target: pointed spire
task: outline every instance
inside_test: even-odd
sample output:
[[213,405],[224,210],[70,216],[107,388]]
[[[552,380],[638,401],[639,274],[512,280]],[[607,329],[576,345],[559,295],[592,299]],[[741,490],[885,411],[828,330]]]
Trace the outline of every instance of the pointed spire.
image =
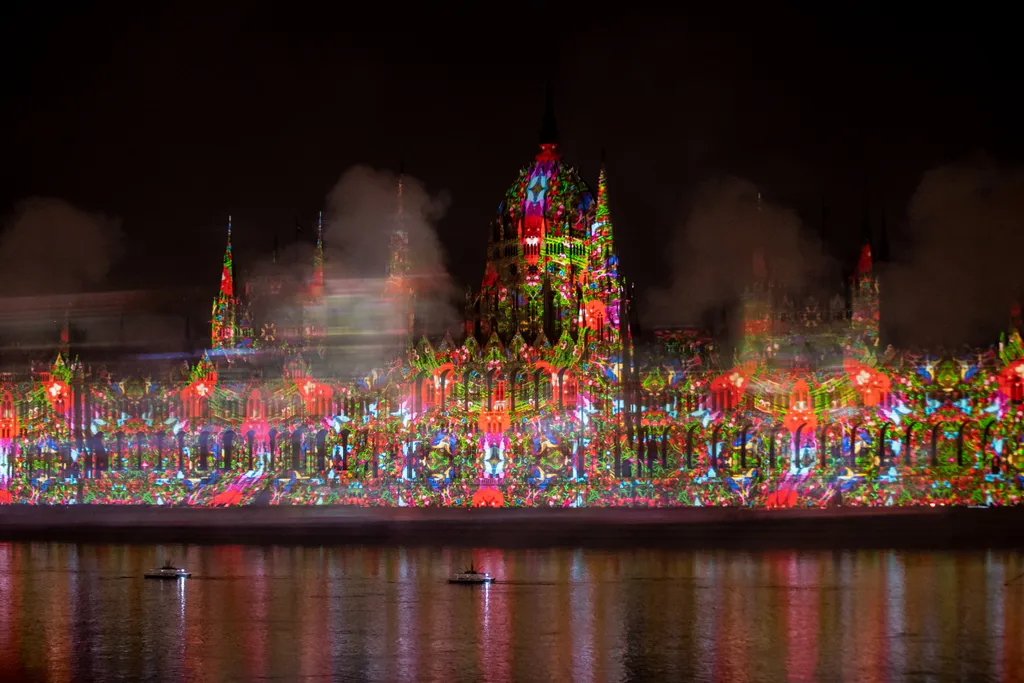
[[[398,217],[400,223],[404,220],[404,180],[405,170],[404,158],[400,162],[397,190],[398,210]],[[399,228],[401,230],[401,224]]]
[[220,293],[228,297],[234,296],[233,271],[232,246],[231,238],[232,236],[232,218],[229,214],[228,220],[227,233],[227,243],[223,259],[222,276],[220,286]]
[[409,235],[404,229],[404,163],[402,163],[397,185],[397,211],[395,228],[390,236],[389,247],[390,252],[387,270],[387,281],[385,285],[385,295],[397,302],[401,318],[405,320],[407,337],[412,338],[415,329],[414,302],[414,293],[409,282]]
[[545,92],[545,109],[539,136],[540,150],[536,157],[537,161],[549,162],[559,160],[557,149],[559,142],[559,134],[554,112],[552,88],[550,82],[547,82]]
[[235,339],[236,323],[236,301],[234,293],[232,247],[231,241],[232,219],[228,216],[228,228],[227,243],[223,259],[222,274],[218,296],[214,299],[211,326],[211,342],[214,349],[232,345]]
[[[584,280],[586,284],[582,290],[577,288],[576,302],[577,306],[576,319],[583,315],[585,319],[600,320],[600,329],[594,328],[602,336],[607,332],[614,335],[617,322],[616,312],[619,307],[620,292],[616,284],[620,278],[618,260],[615,255],[613,224],[610,211],[606,168],[602,162],[598,178],[595,217],[591,232],[589,263]],[[602,303],[603,307],[593,308],[592,302]],[[577,280],[574,273],[571,280]]]
[[70,331],[68,310],[66,308],[60,334],[59,354],[61,353],[65,356],[69,356]]
[[599,171],[597,194],[597,198],[596,217],[598,221],[603,222],[609,220],[610,212],[608,204],[607,185],[606,170],[603,162]]
[[861,231],[862,247],[860,253],[856,270],[856,276],[860,277],[871,272],[873,267],[872,249],[871,246],[873,241],[872,234],[869,198],[865,192],[865,199]]
[[768,276],[767,268],[764,254],[761,249],[755,249],[752,256],[752,274],[755,281],[760,282],[767,280]]
[[884,203],[882,209],[880,223],[880,231],[878,247],[877,260],[880,263],[888,263],[890,259],[890,249],[887,225],[887,218]]
[[312,295],[318,298],[322,293],[324,280],[323,269],[323,264],[324,260],[323,253],[323,213],[321,210],[318,215],[317,230],[317,240],[314,255],[314,267],[312,283]]
[[612,237],[612,224],[610,212],[604,151],[602,148],[601,159],[601,164],[598,179],[595,218],[595,236],[604,237],[610,241]]
[[[392,287],[397,286],[394,281],[400,281],[403,288],[405,284],[405,279],[408,274],[408,235],[404,229],[404,175],[400,173],[397,184],[397,205],[396,224],[389,241],[390,255],[387,273],[392,282]],[[401,165],[404,171],[404,164]]]
[[865,243],[861,249],[856,271],[858,277],[869,274],[872,270],[873,265],[872,254],[870,243]]
[[824,190],[823,189],[820,199],[820,212],[819,235],[824,245],[827,238],[827,232],[829,215],[829,211]]
[[539,142],[542,146],[546,145],[557,146],[559,143],[559,134],[554,110],[553,91],[550,81],[547,81],[545,89],[545,104],[544,115],[540,132],[540,137]]
[[871,244],[873,241],[870,210],[870,205],[866,197],[863,212],[861,230],[861,238],[863,243],[867,244]]

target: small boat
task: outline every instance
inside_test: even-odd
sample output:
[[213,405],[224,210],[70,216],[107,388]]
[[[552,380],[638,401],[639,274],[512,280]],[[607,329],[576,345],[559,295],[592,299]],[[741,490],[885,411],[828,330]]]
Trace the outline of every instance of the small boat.
[[449,583],[454,584],[489,584],[494,583],[495,579],[487,572],[478,571],[471,565],[469,569],[453,574],[449,579]]
[[181,568],[177,568],[168,563],[162,567],[151,570],[145,573],[144,577],[148,579],[154,579],[175,580],[189,578],[192,574]]

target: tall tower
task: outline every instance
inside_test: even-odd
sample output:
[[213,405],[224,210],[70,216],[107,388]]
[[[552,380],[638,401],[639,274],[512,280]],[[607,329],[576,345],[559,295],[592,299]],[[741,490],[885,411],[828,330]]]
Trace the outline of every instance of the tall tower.
[[236,334],[236,321],[238,302],[234,292],[233,266],[231,236],[232,228],[230,215],[228,219],[227,242],[223,258],[222,273],[219,291],[213,303],[211,326],[211,348],[228,348],[234,346]]
[[314,253],[313,272],[310,291],[311,300],[319,301],[323,299],[324,277],[323,268],[324,264],[323,245],[323,213],[321,210],[318,215],[317,234],[317,239]]
[[595,220],[590,229],[590,258],[585,278],[583,314],[585,323],[590,330],[596,333],[603,339],[612,339],[619,330],[621,301],[623,296],[623,285],[619,270],[619,264],[614,244],[613,225],[609,205],[606,170],[602,162],[598,180]]
[[870,350],[874,351],[878,345],[879,309],[879,295],[878,282],[874,267],[871,248],[870,244],[864,244],[861,249],[852,284],[851,309],[852,318],[851,322],[853,331],[864,343]]
[[407,336],[411,339],[414,328],[414,293],[410,277],[409,250],[409,236],[405,227],[404,204],[404,163],[400,170],[397,189],[398,204],[395,227],[391,234],[389,244],[389,258],[385,288],[385,297],[394,305],[397,316],[397,324],[404,328]]
[[870,203],[866,198],[864,212],[863,229],[863,243],[851,285],[851,325],[854,336],[866,346],[870,352],[875,352],[879,346],[880,300],[880,283],[881,269],[888,260],[889,256],[888,238],[884,207],[877,251],[872,249],[873,235],[871,220]]
[[774,312],[772,302],[772,287],[763,253],[758,250],[753,253],[752,261],[751,282],[746,287],[742,296],[742,326],[740,343],[737,349],[738,359],[742,361],[760,359],[766,353],[772,337]]
[[558,151],[558,133],[549,89],[541,132],[539,150],[532,164],[523,169],[505,195],[489,234],[485,272],[479,299],[479,315],[482,333],[496,332],[506,337],[518,331],[531,336],[543,332],[549,337],[577,327],[583,317],[583,288],[588,285],[587,270],[592,258],[591,231],[595,218],[596,204],[590,190],[574,168],[563,162]]
[[317,346],[321,349],[326,335],[326,311],[324,293],[324,278],[323,231],[323,211],[318,214],[317,229],[317,238],[313,260],[313,269],[304,314],[304,330],[306,343]]

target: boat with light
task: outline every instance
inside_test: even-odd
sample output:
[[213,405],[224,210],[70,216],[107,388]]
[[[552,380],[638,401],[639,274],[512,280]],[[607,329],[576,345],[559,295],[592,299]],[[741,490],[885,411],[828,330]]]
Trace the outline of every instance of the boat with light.
[[495,579],[489,573],[477,570],[471,565],[469,569],[453,574],[449,579],[449,583],[456,584],[464,584],[481,585],[494,583]]
[[144,576],[148,579],[152,579],[175,580],[188,578],[192,575],[184,569],[175,567],[169,563],[161,567],[146,572]]

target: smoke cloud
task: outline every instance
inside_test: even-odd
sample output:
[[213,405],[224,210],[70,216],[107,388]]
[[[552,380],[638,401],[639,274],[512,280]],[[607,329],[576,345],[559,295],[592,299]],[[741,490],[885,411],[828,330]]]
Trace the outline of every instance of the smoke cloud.
[[[327,195],[327,225],[325,239],[332,249],[329,277],[384,279],[389,260],[391,236],[397,228],[408,235],[408,268],[415,294],[416,331],[418,335],[438,335],[458,324],[459,316],[454,303],[456,296],[454,285],[446,267],[445,253],[435,229],[436,223],[445,213],[450,203],[447,194],[432,196],[420,181],[407,175],[401,178],[401,198],[399,198],[399,177],[395,174],[358,165],[345,172]],[[396,320],[405,314],[396,309],[393,316]]]
[[884,280],[883,311],[898,343],[926,347],[952,347],[963,344],[992,343],[1007,321],[1010,304],[1023,293],[1019,256],[1024,245],[1024,168],[1002,168],[989,159],[983,158],[934,168],[924,174],[908,205],[907,220],[909,250],[906,258],[891,265]]
[[802,232],[800,219],[795,212],[759,198],[756,186],[749,181],[730,177],[704,182],[692,196],[688,216],[670,245],[668,256],[671,278],[668,285],[651,293],[648,303],[650,319],[658,325],[680,325],[699,324],[710,315],[734,305],[753,276],[754,255],[759,254],[774,282],[792,291],[814,284],[828,265],[819,242]]
[[0,239],[0,294],[7,296],[31,295],[80,292],[96,286],[102,282],[119,255],[121,248],[121,228],[119,219],[87,212],[61,199],[33,197],[19,203],[7,221]]
[[[324,295],[327,307],[309,306],[316,246],[311,238],[294,242],[249,267],[242,278],[256,337],[268,338],[272,333],[277,343],[301,335],[312,325],[323,326],[328,335],[329,359],[334,374],[364,377],[371,369],[387,367],[406,346],[411,304],[414,314],[416,338],[440,336],[458,324],[453,282],[445,266],[444,252],[433,226],[449,206],[447,196],[432,196],[416,178],[402,177],[401,219],[398,175],[361,166],[347,170],[327,194],[324,221]],[[408,237],[408,274],[405,285],[416,293],[404,298],[388,277],[391,237],[400,228]]]
[[279,342],[286,330],[295,329],[302,323],[304,312],[302,308],[309,292],[309,284],[312,276],[315,244],[304,242],[295,242],[288,245],[273,255],[257,262],[247,268],[240,284],[244,286],[252,322],[257,326],[254,332],[258,337],[270,332],[271,327],[263,328],[272,322]]

